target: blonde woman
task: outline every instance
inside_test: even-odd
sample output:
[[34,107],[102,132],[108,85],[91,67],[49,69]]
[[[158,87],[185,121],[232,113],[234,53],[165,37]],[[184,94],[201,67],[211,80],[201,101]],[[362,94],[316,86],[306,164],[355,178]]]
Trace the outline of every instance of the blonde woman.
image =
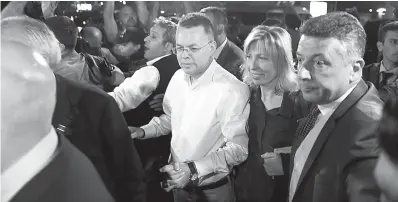
[[298,90],[298,84],[294,70],[291,46],[291,40],[288,32],[282,28],[276,27],[270,27],[261,25],[254,28],[248,36],[244,44],[244,51],[246,55],[246,59],[243,67],[243,81],[251,87],[252,91],[250,102],[251,107],[250,114],[247,125],[247,130],[249,138],[249,155],[247,160],[236,168],[235,189],[237,201],[263,202],[272,201],[286,201],[288,192],[288,183],[290,148],[298,124],[297,120],[302,117],[302,112],[308,106],[299,95]]

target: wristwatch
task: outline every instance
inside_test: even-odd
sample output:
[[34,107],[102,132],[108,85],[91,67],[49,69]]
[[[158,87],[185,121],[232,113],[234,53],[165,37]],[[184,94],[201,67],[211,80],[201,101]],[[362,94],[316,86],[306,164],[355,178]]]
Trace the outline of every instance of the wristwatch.
[[189,168],[191,173],[190,178],[190,184],[193,185],[197,185],[199,181],[198,174],[195,163],[191,161],[189,162],[187,162]]

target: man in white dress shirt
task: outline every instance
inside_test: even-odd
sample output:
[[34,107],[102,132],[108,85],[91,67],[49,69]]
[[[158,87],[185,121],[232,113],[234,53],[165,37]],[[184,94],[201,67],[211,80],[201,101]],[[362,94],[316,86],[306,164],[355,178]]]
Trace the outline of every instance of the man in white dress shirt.
[[155,117],[146,125],[141,128],[131,128],[133,138],[152,138],[172,133],[170,162],[174,165],[167,165],[160,170],[167,173],[171,178],[167,181],[167,191],[174,189],[174,201],[187,201],[187,198],[210,201],[234,201],[234,196],[228,176],[233,166],[240,164],[247,158],[247,150],[248,138],[244,128],[249,114],[249,88],[215,62],[213,56],[216,46],[211,21],[202,13],[190,13],[183,17],[178,24],[176,38],[176,52],[179,63],[182,69],[177,71],[171,80],[166,92],[163,103],[164,114],[159,117]]
[[300,29],[302,35],[299,43],[297,52],[299,83],[304,99],[313,104],[309,114],[300,122],[292,145],[291,166],[292,170],[289,191],[289,202],[334,202],[341,201],[362,202],[378,201],[380,192],[372,175],[377,160],[378,152],[377,136],[374,132],[381,116],[382,103],[373,84],[364,82],[361,77],[364,64],[363,56],[366,42],[366,33],[358,20],[353,16],[345,12],[336,12],[313,18],[307,21]]
[[145,43],[144,45],[145,49],[144,57],[148,60],[147,66],[141,68],[134,73],[132,77],[126,78],[123,83],[114,89],[114,91],[109,93],[115,99],[121,110],[123,112],[136,108],[151,95],[158,87],[161,76],[159,68],[168,68],[168,72],[171,72],[168,81],[174,73],[179,67],[176,59],[176,64],[166,64],[170,67],[165,67],[155,66],[158,61],[169,56],[175,58],[172,52],[175,45],[175,40],[176,24],[161,17],[160,17],[154,21],[154,25],[150,30],[150,34],[144,39]]

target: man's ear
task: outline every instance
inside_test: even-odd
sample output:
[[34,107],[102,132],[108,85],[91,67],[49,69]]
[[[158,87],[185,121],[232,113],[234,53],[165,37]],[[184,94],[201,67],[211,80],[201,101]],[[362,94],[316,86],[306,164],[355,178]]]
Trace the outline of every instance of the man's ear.
[[223,33],[225,28],[223,24],[221,24],[217,26],[217,35],[219,35]]
[[165,45],[165,50],[167,53],[171,53],[174,47],[174,45],[170,42],[166,42]]
[[65,45],[61,43],[59,43],[59,47],[60,47],[62,53],[65,49]]
[[365,64],[364,60],[361,58],[358,59],[353,62],[352,70],[354,70],[351,73],[350,77],[351,81],[356,81],[361,79],[362,77],[362,71]]
[[383,42],[378,41],[376,45],[377,45],[377,48],[379,52],[382,52],[383,50],[383,46],[384,48]]

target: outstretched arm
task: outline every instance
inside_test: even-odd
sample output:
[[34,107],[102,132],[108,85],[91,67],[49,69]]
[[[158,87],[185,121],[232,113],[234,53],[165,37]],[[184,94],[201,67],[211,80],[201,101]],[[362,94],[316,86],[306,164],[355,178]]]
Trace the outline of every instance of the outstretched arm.
[[106,1],[104,7],[103,17],[104,19],[104,27],[105,35],[108,41],[112,43],[115,43],[117,38],[118,30],[118,29],[114,16],[114,5],[115,5],[114,1]]
[[158,17],[158,13],[159,11],[160,5],[158,1],[157,1],[155,2],[154,2],[150,13],[148,19],[148,21],[146,25],[147,30],[149,30],[153,25],[153,21]]

